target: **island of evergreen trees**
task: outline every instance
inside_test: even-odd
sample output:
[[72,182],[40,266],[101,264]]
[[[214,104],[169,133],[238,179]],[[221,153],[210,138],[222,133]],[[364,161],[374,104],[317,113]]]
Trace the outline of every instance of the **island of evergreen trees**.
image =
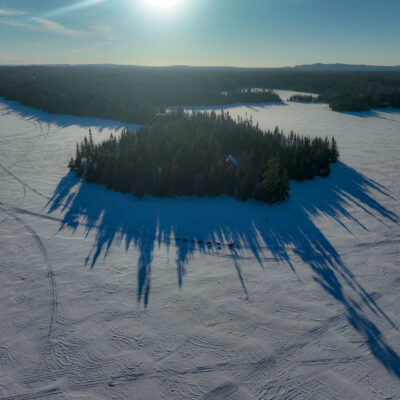
[[87,181],[106,185],[108,188],[137,196],[152,195],[161,197],[182,195],[211,196],[228,195],[243,200],[252,198],[271,203],[283,201],[289,197],[289,179],[300,180],[311,179],[316,176],[327,176],[330,172],[330,164],[338,160],[339,155],[335,139],[312,138],[291,133],[287,137],[279,129],[263,131],[250,120],[232,119],[228,113],[185,112],[181,107],[157,118],[152,126],[143,126],[137,131],[124,130],[119,138],[112,135],[108,139],[98,144],[94,143],[91,132],[76,148],[76,156],[70,160],[69,167]]

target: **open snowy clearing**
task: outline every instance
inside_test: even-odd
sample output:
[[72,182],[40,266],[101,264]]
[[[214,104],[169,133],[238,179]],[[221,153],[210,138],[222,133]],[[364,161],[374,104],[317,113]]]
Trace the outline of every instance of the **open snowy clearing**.
[[[67,163],[75,153],[75,142],[81,141],[91,127],[95,140],[102,140],[123,127],[120,123],[89,118],[51,115],[0,100],[0,400],[9,399],[317,399],[400,399],[400,204],[400,111],[388,110],[365,113],[334,113],[325,104],[240,105],[229,107],[231,116],[251,116],[263,129],[278,127],[301,134],[336,137],[342,160],[332,168],[332,176],[302,183],[291,182],[291,199],[282,205],[267,206],[254,202],[243,203],[230,198],[138,199],[83,182],[68,172]],[[292,92],[278,92],[286,99]],[[236,248],[226,245],[234,239]]]

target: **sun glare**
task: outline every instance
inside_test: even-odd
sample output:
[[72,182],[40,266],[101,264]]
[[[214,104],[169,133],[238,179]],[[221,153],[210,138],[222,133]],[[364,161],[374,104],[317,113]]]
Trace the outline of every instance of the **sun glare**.
[[146,0],[148,4],[149,4],[154,7],[159,8],[170,8],[175,6],[181,1],[179,0]]

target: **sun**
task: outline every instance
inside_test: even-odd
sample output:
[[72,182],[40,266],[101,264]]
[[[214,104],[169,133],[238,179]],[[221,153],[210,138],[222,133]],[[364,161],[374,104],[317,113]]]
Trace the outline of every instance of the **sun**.
[[179,0],[146,0],[148,4],[149,4],[154,7],[159,8],[171,8],[177,5],[181,1]]

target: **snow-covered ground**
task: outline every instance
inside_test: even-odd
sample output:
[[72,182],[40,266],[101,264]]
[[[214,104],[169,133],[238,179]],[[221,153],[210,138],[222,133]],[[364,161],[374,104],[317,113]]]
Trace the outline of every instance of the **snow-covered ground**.
[[[263,128],[279,128],[303,134],[336,137],[341,153],[341,162],[334,166],[330,178],[291,184],[291,200],[281,205],[267,206],[253,202],[243,203],[230,198],[137,199],[80,180],[67,172],[68,159],[75,154],[75,142],[81,140],[91,126],[95,140],[102,140],[123,125],[110,121],[51,115],[0,100],[0,399],[303,399],[400,399],[400,155],[400,112],[391,110],[363,113],[334,113],[325,104],[300,104],[232,106],[229,114],[252,117]],[[234,239],[236,248],[226,245]]]

